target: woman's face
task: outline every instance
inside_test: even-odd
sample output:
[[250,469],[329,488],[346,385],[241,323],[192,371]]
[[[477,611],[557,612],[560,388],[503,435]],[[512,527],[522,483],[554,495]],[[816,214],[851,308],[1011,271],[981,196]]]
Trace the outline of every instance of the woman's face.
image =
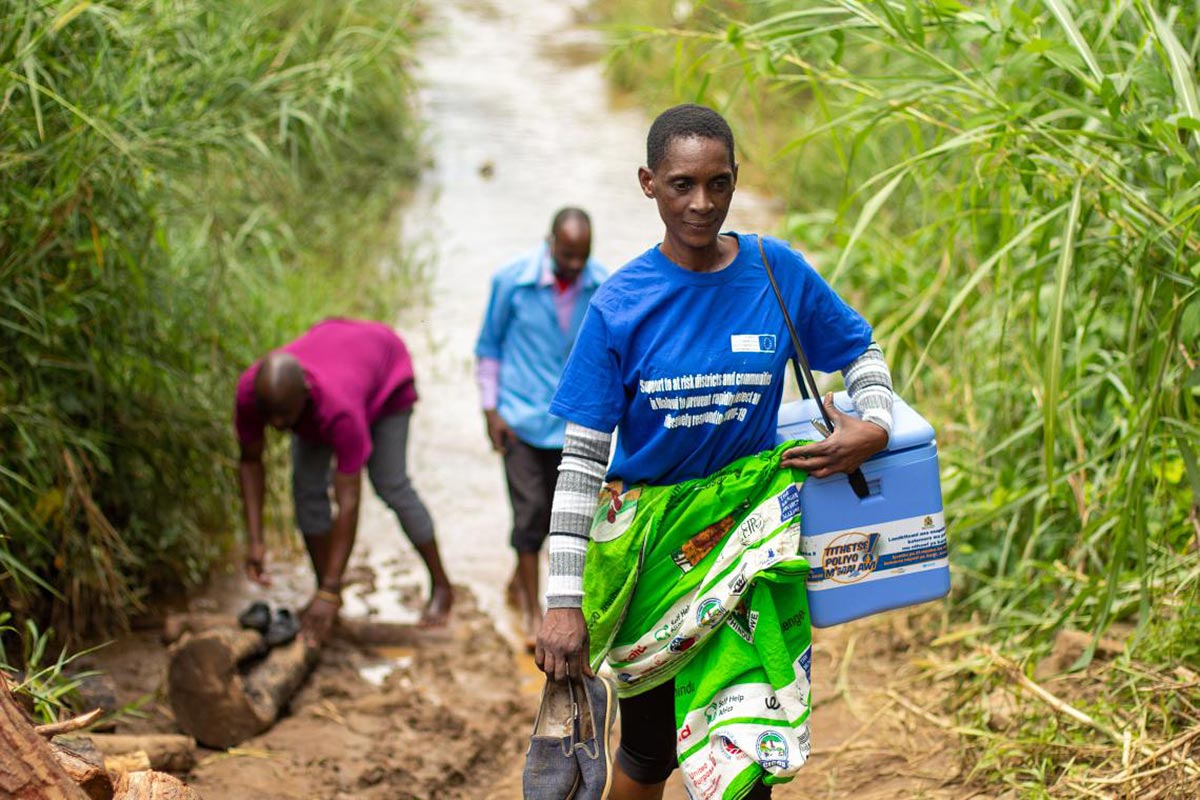
[[703,249],[715,244],[729,209],[735,188],[737,173],[736,165],[732,164],[725,144],[720,140],[702,137],[670,139],[664,158],[653,172],[644,166],[639,171],[639,180],[646,196],[655,199],[669,239],[690,248]]

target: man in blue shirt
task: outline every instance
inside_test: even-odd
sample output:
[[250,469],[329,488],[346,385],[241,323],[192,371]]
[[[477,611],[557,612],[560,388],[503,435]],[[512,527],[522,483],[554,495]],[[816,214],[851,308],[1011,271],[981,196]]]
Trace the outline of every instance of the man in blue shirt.
[[495,451],[502,453],[513,516],[511,543],[517,553],[517,565],[509,585],[509,598],[518,599],[524,610],[527,646],[532,648],[542,619],[539,588],[539,553],[550,528],[550,512],[561,458],[565,422],[549,415],[549,406],[590,300],[607,273],[591,257],[591,226],[589,216],[582,210],[568,206],[554,216],[549,236],[538,248],[498,270],[493,277],[489,302],[476,346],[477,374],[488,437]]

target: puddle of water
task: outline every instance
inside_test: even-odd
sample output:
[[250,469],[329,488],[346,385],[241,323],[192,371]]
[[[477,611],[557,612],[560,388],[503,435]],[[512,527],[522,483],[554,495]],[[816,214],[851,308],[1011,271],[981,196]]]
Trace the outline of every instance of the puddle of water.
[[360,667],[358,670],[359,675],[364,678],[367,682],[377,687],[382,687],[387,677],[391,675],[397,667],[393,664],[389,663],[381,663]]

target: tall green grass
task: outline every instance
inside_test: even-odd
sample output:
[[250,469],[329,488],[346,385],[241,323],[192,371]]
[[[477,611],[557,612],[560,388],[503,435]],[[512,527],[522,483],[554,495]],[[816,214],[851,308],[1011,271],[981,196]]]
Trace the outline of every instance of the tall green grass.
[[1160,622],[1196,590],[1200,438],[1200,120],[1196,84],[1200,8],[1195,4],[1122,0],[1075,4],[1064,0],[993,0],[967,5],[951,0],[838,0],[800,3],[768,1],[749,5],[606,3],[623,39],[613,56],[613,78],[654,105],[691,99],[716,106],[731,116],[746,163],[789,202],[788,233],[877,326],[903,394],[930,417],[939,431],[946,503],[959,582],[958,606],[1018,635],[1038,637],[1068,622],[1101,630],[1117,616]]
[[[1196,726],[1200,576],[1200,111],[1197,99],[1200,4],[1154,0],[787,0],[650,3],[639,0],[598,0],[618,35],[609,74],[653,110],[681,100],[707,103],[724,111],[736,129],[745,177],[787,199],[786,233],[877,326],[901,393],[937,428],[955,582],[950,618],[968,623],[923,651],[944,710],[958,717],[966,781],[1022,796],[1194,796],[1197,769],[1182,742]],[[1094,721],[1057,714],[1015,688],[1014,675],[993,658],[997,651],[1021,662],[1028,673],[1062,627],[1102,632],[1119,620],[1126,653],[1052,685]],[[1021,706],[1008,723],[996,721],[990,697],[1016,694]],[[1081,670],[1094,656],[1089,649],[1074,664]]]
[[410,0],[234,0],[216,5],[190,0],[134,0],[124,3],[0,0],[0,309],[0,602],[20,618],[48,618],[60,631],[93,633],[119,628],[153,596],[198,583],[237,522],[231,420],[233,380],[254,357],[325,315],[347,313],[387,316],[398,301],[398,271],[382,267],[395,241],[384,222],[416,168],[407,72],[416,17]]

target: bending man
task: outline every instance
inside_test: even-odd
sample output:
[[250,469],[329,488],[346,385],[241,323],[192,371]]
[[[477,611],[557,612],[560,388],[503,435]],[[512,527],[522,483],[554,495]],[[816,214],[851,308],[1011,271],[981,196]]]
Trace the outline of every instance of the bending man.
[[[249,578],[266,586],[272,581],[266,571],[262,516],[265,476],[262,457],[265,425],[292,432],[293,489],[295,516],[316,573],[317,591],[301,617],[308,638],[321,641],[328,636],[340,606],[342,580],[356,536],[362,471],[365,467],[376,492],[398,516],[400,524],[426,565],[431,579],[431,593],[422,617],[422,625],[444,624],[452,603],[452,590],[438,554],[432,519],[408,478],[406,466],[407,435],[412,409],[417,398],[411,361],[403,341],[388,327],[380,323],[333,319],[317,324],[299,338],[266,355],[242,374],[236,392],[235,426],[240,445],[240,481],[248,538],[245,568]],[[331,482],[338,513],[332,514],[329,492]]]

